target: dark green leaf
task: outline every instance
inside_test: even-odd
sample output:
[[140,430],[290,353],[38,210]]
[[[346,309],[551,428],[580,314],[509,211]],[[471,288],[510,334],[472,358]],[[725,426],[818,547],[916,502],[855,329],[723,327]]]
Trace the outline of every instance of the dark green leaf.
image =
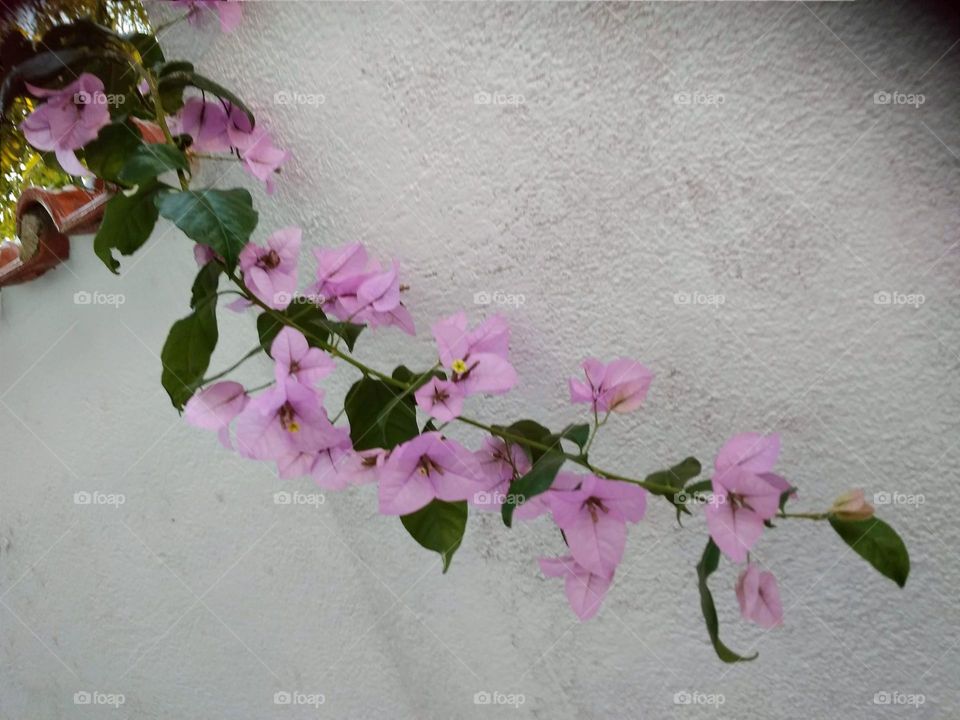
[[253,208],[250,193],[243,189],[169,192],[161,194],[156,198],[160,214],[173,222],[189,237],[197,242],[208,245],[224,259],[229,270],[234,270],[239,254],[248,241],[258,221],[258,214]]
[[153,179],[162,173],[174,170],[188,170],[188,162],[183,152],[169,145],[161,144],[139,144],[128,157],[119,174],[119,180],[130,185],[140,184]]
[[422,373],[416,373],[401,365],[394,369],[392,376],[395,379],[408,385],[412,385],[414,391],[426,384],[432,377],[436,377],[440,379],[446,379],[445,373],[437,369],[432,369]]
[[104,215],[94,240],[94,252],[112,272],[116,273],[120,265],[111,252],[115,249],[125,256],[131,255],[142,246],[151,235],[157,219],[157,208],[154,201],[157,190],[155,183],[139,189],[135,194],[128,196],[119,192],[109,200],[105,207]]
[[907,548],[898,534],[886,523],[878,518],[872,518],[861,520],[842,520],[831,516],[829,520],[832,527],[849,546],[883,575],[891,579],[901,587],[905,585],[910,569],[910,562]]
[[252,126],[256,123],[253,114],[240,98],[229,90],[215,82],[191,70],[181,69],[174,69],[164,66],[159,81],[159,89],[163,92],[170,90],[181,89],[185,86],[191,86],[204,91],[209,92],[239,108],[246,114]]
[[216,316],[216,293],[209,297],[209,272],[206,267],[201,269],[194,284],[194,299],[199,293],[210,299],[198,303],[194,312],[174,323],[169,333],[161,353],[161,360],[163,365],[162,384],[175,407],[180,411],[198,387],[209,365],[210,358],[218,342],[218,332]]
[[702,611],[705,619],[710,639],[717,655],[723,662],[730,663],[753,660],[757,657],[757,652],[750,656],[742,656],[729,649],[719,638],[719,622],[713,598],[708,586],[708,578],[718,567],[720,552],[713,540],[709,539],[701,559],[697,566],[698,577]]
[[192,287],[190,305],[191,309],[195,309],[207,303],[216,299],[219,283],[219,279],[222,269],[218,263],[214,262],[209,262],[201,268],[196,277]]
[[512,436],[509,441],[521,446],[535,463],[544,452],[542,448],[529,446],[514,438],[525,439],[547,447],[554,447],[557,443],[556,439],[547,428],[532,420],[520,420],[507,427],[493,425],[494,430],[504,432]]
[[365,327],[364,325],[347,322],[334,321],[327,319],[324,324],[332,333],[342,338],[350,351],[352,352],[356,342],[360,334]]
[[146,68],[151,68],[165,61],[162,50],[156,39],[153,35],[142,33],[135,33],[127,37],[128,41],[135,46],[141,57],[142,63]]
[[573,442],[580,448],[581,454],[584,450],[584,448],[589,439],[590,433],[590,426],[587,424],[570,424],[558,434],[563,438]]
[[676,509],[678,524],[682,513],[691,514],[686,503],[693,497],[691,492],[681,492],[687,482],[698,475],[701,470],[701,465],[696,458],[688,457],[679,463],[665,470],[650,474],[644,479],[648,482],[663,486],[670,489],[658,490],[650,489],[651,493],[665,497]]
[[785,507],[788,500],[794,495],[796,491],[796,487],[789,487],[791,488],[781,493],[779,501],[779,508],[781,513],[785,511]]
[[401,522],[413,538],[423,547],[437,552],[441,555],[444,574],[448,569],[453,555],[460,545],[465,532],[468,514],[466,501],[448,502],[435,499],[425,507],[413,513],[401,517]]
[[83,155],[87,165],[94,174],[101,178],[114,182],[120,182],[120,173],[124,165],[142,144],[141,138],[137,129],[129,123],[123,122],[116,122],[102,128],[96,139],[86,145],[83,149]]
[[172,61],[163,64],[158,70],[158,75],[161,77],[177,72],[192,73],[194,68],[192,63],[185,61]]
[[344,403],[344,407],[349,420],[351,437],[355,450],[376,448],[391,449],[419,434],[413,396],[390,386],[383,382],[367,377],[356,382],[347,393]]
[[566,459],[564,455],[555,451],[549,451],[541,455],[534,463],[531,469],[527,474],[511,483],[506,499],[501,508],[503,522],[509,528],[512,524],[512,518],[515,508],[520,504],[548,490]]

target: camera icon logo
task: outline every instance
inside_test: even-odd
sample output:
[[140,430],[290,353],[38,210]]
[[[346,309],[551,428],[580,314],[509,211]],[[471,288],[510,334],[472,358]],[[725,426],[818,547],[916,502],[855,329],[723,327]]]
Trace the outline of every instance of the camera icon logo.
[[475,292],[473,297],[475,305],[487,305],[491,304],[492,300],[491,294],[486,291]]
[[279,691],[274,694],[274,704],[279,705],[288,705],[292,703],[292,697],[291,693],[284,691]]
[[292,503],[292,497],[291,493],[284,491],[280,491],[273,494],[274,504],[281,505],[288,505]]
[[73,297],[74,304],[81,305],[87,305],[91,304],[92,300],[92,294],[86,291],[77,291]]
[[679,705],[688,705],[692,703],[692,695],[687,691],[679,691],[674,694],[673,703]]
[[492,703],[492,697],[490,693],[485,691],[481,691],[474,694],[474,704],[481,705],[487,705]]
[[92,500],[92,494],[86,491],[80,491],[75,493],[74,494],[74,503],[78,505],[87,505],[91,504]]
[[878,91],[874,93],[874,103],[878,105],[885,105],[890,104],[892,98],[891,94],[885,91]]
[[86,705],[91,704],[92,700],[92,694],[86,691],[79,691],[74,693],[73,700],[75,704],[80,705]]
[[882,491],[874,494],[874,505],[889,505],[892,501],[892,497],[890,492]]
[[881,705],[889,705],[892,701],[892,697],[890,693],[886,691],[882,691],[875,693],[873,700],[874,704]]
[[483,91],[481,91],[474,94],[474,103],[478,105],[489,105],[492,101],[492,97],[490,93]]
[[490,492],[484,491],[480,491],[475,494],[473,500],[475,504],[480,505],[487,505],[493,503],[493,497]]

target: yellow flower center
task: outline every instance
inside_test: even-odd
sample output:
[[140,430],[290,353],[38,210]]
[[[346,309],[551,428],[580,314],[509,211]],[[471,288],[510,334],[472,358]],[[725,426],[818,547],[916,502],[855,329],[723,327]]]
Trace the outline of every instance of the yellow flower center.
[[462,359],[455,359],[451,365],[451,368],[456,374],[461,375],[467,372],[468,368],[464,360]]
[[297,433],[300,429],[300,425],[296,421],[292,421],[287,424],[287,430],[292,433]]

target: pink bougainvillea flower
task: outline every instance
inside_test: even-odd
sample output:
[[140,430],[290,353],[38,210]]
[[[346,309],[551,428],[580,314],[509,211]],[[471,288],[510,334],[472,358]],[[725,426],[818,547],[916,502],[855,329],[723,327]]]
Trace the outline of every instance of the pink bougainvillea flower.
[[289,159],[290,153],[275,146],[268,131],[258,125],[253,131],[249,140],[244,147],[239,148],[244,168],[251,176],[264,183],[268,195],[273,194],[275,187],[274,176],[282,165]]
[[237,0],[174,0],[174,4],[188,11],[189,15],[188,20],[191,24],[198,24],[202,21],[204,12],[214,12],[218,15],[221,28],[223,32],[230,33],[238,27],[242,19],[242,6]]
[[750,562],[741,574],[736,585],[736,594],[740,608],[742,617],[766,629],[770,629],[783,624],[783,610],[776,580],[773,574],[768,571],[760,571],[758,566]]
[[240,454],[246,457],[263,460],[277,460],[293,456],[300,452],[311,453],[330,446],[329,441],[333,428],[322,405],[322,393],[289,378],[251,400],[237,420],[236,436]]
[[76,80],[61,89],[53,90],[26,85],[32,94],[46,100],[21,123],[20,128],[28,142],[39,150],[54,152],[62,168],[69,174],[77,176],[92,176],[91,172],[81,164],[74,152],[96,138],[100,129],[111,122],[103,83],[97,76],[83,72]]
[[322,488],[332,490],[342,490],[350,484],[351,476],[342,472],[345,462],[352,451],[352,444],[349,431],[344,428],[333,427],[327,436],[324,447],[317,452],[315,460],[311,468],[311,475],[315,483]]
[[202,267],[214,260],[219,259],[216,253],[207,245],[200,243],[195,243],[193,251],[194,253],[194,258],[198,266]]
[[199,428],[218,431],[219,440],[225,447],[230,448],[229,427],[231,421],[241,413],[247,405],[249,398],[240,382],[224,381],[213,384],[194,394],[187,403],[184,409],[184,418],[187,423]]
[[378,482],[380,472],[388,456],[387,451],[380,449],[371,449],[369,450],[349,452],[340,462],[338,471],[348,484],[357,485],[363,485]]
[[189,135],[193,139],[190,147],[192,151],[212,153],[230,151],[231,143],[227,133],[227,112],[219,101],[205,101],[197,96],[188,99],[175,117],[171,121],[171,132],[176,135],[183,134]]
[[558,473],[550,487],[547,491],[528,499],[516,507],[513,517],[518,520],[532,520],[551,511],[551,500],[557,496],[574,491],[579,487],[584,476],[573,472],[562,471]]
[[642,488],[632,484],[602,479],[594,475],[583,476],[578,490],[553,495],[550,500],[554,521],[563,530],[571,553],[578,563],[591,572],[604,576],[611,575],[622,558],[626,542],[626,522],[636,523],[641,520],[645,512],[647,492]]
[[540,558],[539,563],[542,571],[547,578],[564,578],[566,595],[571,608],[581,621],[589,620],[596,614],[606,595],[612,582],[613,574],[596,574],[578,564],[571,555],[557,558]]
[[765,522],[777,513],[781,494],[791,488],[785,480],[771,471],[779,454],[780,442],[778,435],[763,436],[755,433],[746,433],[732,437],[717,454],[712,482],[713,496],[704,509],[710,536],[724,554],[734,562],[741,563],[747,559],[747,554],[762,534]]
[[415,392],[415,398],[418,406],[427,413],[441,422],[449,422],[461,414],[463,407],[464,397],[458,386],[454,382],[433,377]]
[[653,372],[640,363],[626,358],[620,358],[606,364],[595,358],[588,358],[582,364],[586,378],[586,382],[571,377],[569,381],[571,403],[590,403],[595,413],[606,413],[610,412],[627,413],[640,407],[645,399],[653,378]]
[[507,392],[517,383],[517,375],[508,358],[509,328],[505,319],[499,316],[491,317],[474,330],[469,332],[466,314],[462,312],[436,322],[432,328],[441,362],[450,372],[450,380],[459,387],[465,397],[477,394],[502,394]]
[[[483,510],[499,511],[507,496],[511,482],[515,477],[521,477],[531,470],[530,460],[522,448],[515,444],[508,445],[503,439],[491,436],[487,436],[484,441],[483,447],[474,453],[479,465],[479,477],[481,489],[468,499],[471,504]],[[515,517],[520,509],[516,508]]]
[[301,230],[296,227],[288,227],[277,231],[268,237],[266,248],[249,242],[240,253],[239,264],[244,276],[244,282],[254,295],[272,308],[280,310],[284,309],[291,303],[297,284],[297,264],[301,241]]
[[842,520],[864,520],[873,517],[875,510],[874,506],[865,499],[865,495],[863,489],[853,489],[839,496],[834,502],[829,511],[829,513]]
[[284,327],[277,335],[271,346],[271,355],[275,362],[275,375],[278,382],[283,382],[287,377],[306,384],[314,384],[331,374],[335,367],[335,363],[329,355],[318,348],[310,347],[302,332],[290,327]]
[[371,260],[362,244],[354,243],[338,248],[313,250],[317,260],[317,281],[306,291],[330,314],[339,320],[365,324],[371,327],[394,326],[412,335],[416,332],[411,315],[399,298],[403,288],[399,281],[399,269],[395,261],[388,270],[382,270],[377,262]]
[[438,432],[427,432],[393,449],[380,472],[379,497],[380,513],[390,515],[405,515],[420,509],[436,498],[447,501],[456,501],[468,499],[477,489],[478,470],[476,460],[472,453],[455,441],[445,438]]

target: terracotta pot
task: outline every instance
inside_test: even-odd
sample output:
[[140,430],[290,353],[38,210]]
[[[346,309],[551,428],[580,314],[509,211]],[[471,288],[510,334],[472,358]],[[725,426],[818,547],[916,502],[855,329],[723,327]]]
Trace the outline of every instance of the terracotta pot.
[[16,211],[17,234],[21,242],[18,259],[0,266],[0,287],[26,282],[40,276],[69,257],[69,235],[95,232],[102,218],[105,204],[113,194],[99,179],[92,190],[71,187],[58,190],[47,190],[40,188],[28,188],[18,200]]

